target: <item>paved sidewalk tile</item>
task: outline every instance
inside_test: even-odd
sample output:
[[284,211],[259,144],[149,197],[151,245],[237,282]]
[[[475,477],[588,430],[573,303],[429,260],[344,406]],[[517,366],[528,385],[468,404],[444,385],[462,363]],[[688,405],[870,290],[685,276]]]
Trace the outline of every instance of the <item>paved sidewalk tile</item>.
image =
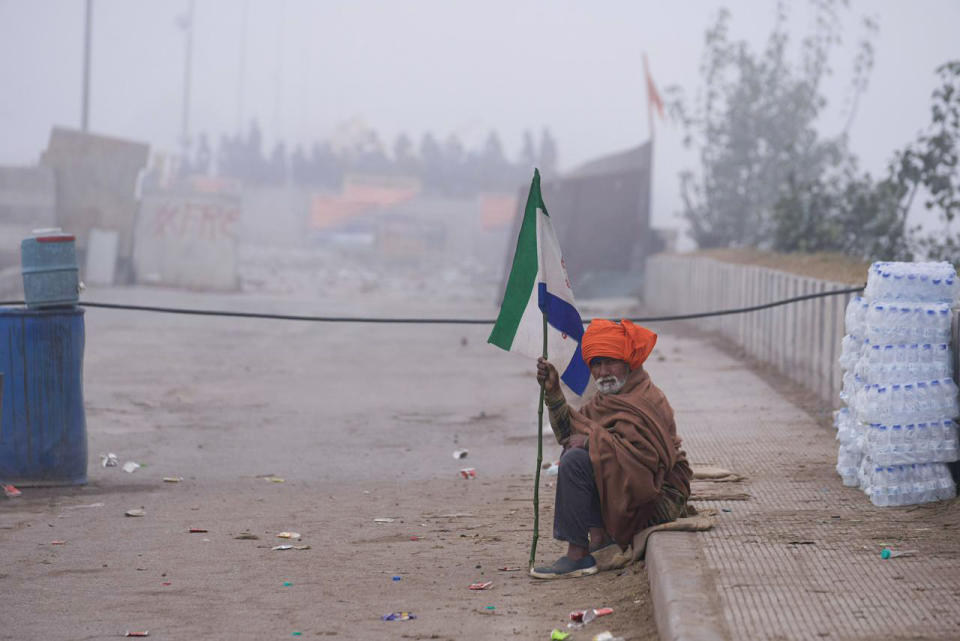
[[[772,388],[761,376],[704,340],[662,334],[656,353],[666,360],[651,359],[648,369],[675,407],[679,431],[692,462],[716,464],[749,477],[738,483],[698,483],[696,487],[712,491],[746,492],[751,498],[745,501],[699,501],[696,507],[716,510],[717,528],[699,535],[732,639],[960,639],[960,503],[953,501],[909,508],[875,508],[859,489],[844,487],[834,470],[837,446],[832,432]],[[918,550],[917,556],[881,560],[882,548]]]

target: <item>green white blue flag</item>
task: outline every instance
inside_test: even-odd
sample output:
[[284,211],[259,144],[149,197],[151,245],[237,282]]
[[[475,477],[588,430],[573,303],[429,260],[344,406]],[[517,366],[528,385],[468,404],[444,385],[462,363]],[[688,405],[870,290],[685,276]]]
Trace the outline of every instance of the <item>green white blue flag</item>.
[[539,172],[535,170],[520,229],[516,250],[499,315],[488,342],[506,350],[535,358],[542,355],[543,339],[543,325],[542,314],[546,313],[548,322],[547,339],[549,360],[556,365],[565,384],[579,395],[583,393],[589,380],[589,370],[582,357],[580,345],[583,334],[583,323],[576,306],[559,245],[541,194]]

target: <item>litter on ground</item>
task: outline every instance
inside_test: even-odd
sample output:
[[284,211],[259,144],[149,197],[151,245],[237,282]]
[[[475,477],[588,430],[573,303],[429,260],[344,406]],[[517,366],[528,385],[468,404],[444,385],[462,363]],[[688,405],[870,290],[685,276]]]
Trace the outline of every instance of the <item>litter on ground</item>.
[[576,610],[569,614],[570,622],[566,626],[571,629],[578,629],[582,628],[597,618],[603,616],[614,613],[612,608],[596,608],[598,609]]
[[277,551],[296,550],[307,550],[311,549],[311,545],[291,545],[288,544],[284,545],[278,545],[270,549]]
[[624,637],[614,637],[613,634],[608,631],[605,631],[598,634],[593,637],[593,641],[624,641]]
[[893,551],[888,548],[884,548],[881,553],[881,558],[884,559],[915,556],[919,553],[916,550]]
[[400,612],[395,612],[381,616],[382,621],[403,621],[412,620],[418,618],[413,613],[409,612],[402,611]]
[[64,509],[79,509],[94,508],[103,507],[105,504],[102,502],[98,502],[96,503],[88,504],[74,505],[64,506]]
[[491,580],[487,582],[480,582],[471,584],[469,587],[470,590],[485,590],[489,588],[494,584]]

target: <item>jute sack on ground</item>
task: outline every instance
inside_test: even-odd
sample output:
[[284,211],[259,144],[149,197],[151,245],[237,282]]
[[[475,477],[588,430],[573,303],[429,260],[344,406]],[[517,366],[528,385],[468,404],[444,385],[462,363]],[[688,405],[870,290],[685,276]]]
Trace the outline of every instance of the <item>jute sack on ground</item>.
[[649,527],[637,533],[634,537],[631,544],[625,551],[621,551],[618,545],[612,545],[593,553],[598,569],[602,571],[622,568],[644,558],[648,538],[653,532],[662,531],[705,531],[713,528],[715,522],[710,517],[701,515],[679,518],[673,521]]

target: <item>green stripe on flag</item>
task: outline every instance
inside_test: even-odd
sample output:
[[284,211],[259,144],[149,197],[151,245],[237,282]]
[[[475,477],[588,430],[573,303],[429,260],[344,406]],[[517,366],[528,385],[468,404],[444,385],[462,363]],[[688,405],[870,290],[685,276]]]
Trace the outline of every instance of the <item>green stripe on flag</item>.
[[497,320],[487,342],[509,351],[535,284],[538,268],[537,235],[536,228],[537,224],[536,213],[538,208],[546,212],[541,195],[539,170],[535,170],[519,234],[513,262],[500,311]]

